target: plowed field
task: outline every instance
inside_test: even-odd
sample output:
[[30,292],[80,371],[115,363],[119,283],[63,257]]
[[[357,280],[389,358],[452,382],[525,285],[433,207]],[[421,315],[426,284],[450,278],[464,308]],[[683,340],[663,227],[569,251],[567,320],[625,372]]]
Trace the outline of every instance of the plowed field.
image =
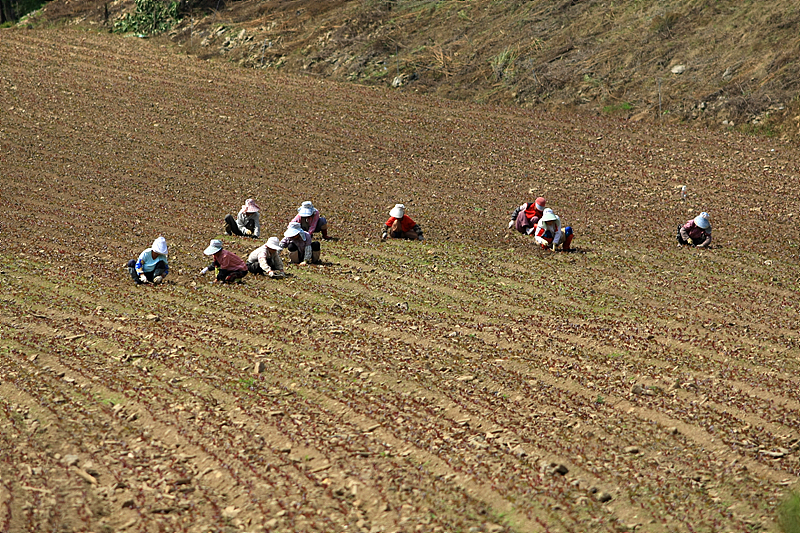
[[[800,475],[800,346],[798,342],[799,148],[773,140],[589,117],[474,105],[229,67],[181,55],[149,41],[66,29],[0,32],[0,531],[564,532],[725,532],[778,531],[776,508]],[[245,258],[255,241],[220,235],[222,220],[251,196],[261,205],[263,236],[280,235],[302,200],[311,200],[329,220],[334,241],[322,242],[323,265],[288,266],[285,281],[245,278],[244,283],[218,287],[197,272],[206,264],[202,251],[215,236]],[[505,230],[512,207],[541,195],[575,231],[575,253],[542,252],[528,238]],[[171,274],[161,286],[134,286],[123,266],[160,235],[168,239]],[[425,242],[380,242],[380,227],[398,201],[425,230]],[[714,240],[710,251],[676,247],[675,228],[702,210],[711,212]]]

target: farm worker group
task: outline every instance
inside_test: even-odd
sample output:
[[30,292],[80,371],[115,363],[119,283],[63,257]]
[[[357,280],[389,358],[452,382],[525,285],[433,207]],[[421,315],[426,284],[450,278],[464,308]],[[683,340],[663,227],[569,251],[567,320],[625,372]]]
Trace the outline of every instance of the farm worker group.
[[534,202],[524,203],[514,209],[511,214],[511,219],[508,224],[509,229],[515,228],[520,233],[534,236],[534,241],[544,249],[570,251],[573,237],[573,230],[569,226],[562,229],[561,218],[554,214],[552,208],[546,208],[546,198],[538,197]]
[[[248,273],[274,279],[282,279],[287,275],[280,254],[286,248],[291,263],[301,265],[320,262],[321,247],[319,242],[313,240],[314,232],[319,232],[324,240],[329,240],[327,219],[314,207],[312,201],[303,201],[284,232],[282,240],[272,236],[263,244],[250,252],[246,261],[231,251],[225,249],[221,239],[212,239],[203,252],[213,261],[199,272],[202,276],[213,270],[214,276],[213,283],[229,283],[240,282]],[[131,278],[138,284],[160,284],[168,273],[167,256],[167,245],[164,237],[158,237],[150,248],[143,251],[137,259],[130,260],[127,264]],[[260,206],[251,198],[247,198],[235,217],[229,214],[224,217],[223,231],[228,235],[260,239],[261,231]]]
[[[230,283],[239,281],[249,273],[275,279],[287,277],[280,253],[287,249],[290,263],[300,265],[320,263],[321,243],[314,240],[314,234],[319,232],[324,240],[329,240],[327,219],[314,207],[312,201],[304,201],[297,209],[297,213],[288,224],[282,238],[271,237],[262,245],[250,252],[246,261],[225,248],[221,239],[212,239],[203,253],[212,258],[212,263],[200,271],[203,275],[214,270],[214,283]],[[543,249],[570,252],[574,234],[571,226],[563,227],[561,218],[548,208],[544,197],[538,197],[535,201],[521,204],[512,211],[507,227],[525,235],[532,235],[535,243]],[[168,249],[166,239],[161,235],[135,259],[128,261],[127,266],[132,280],[138,284],[160,284],[168,274]],[[389,210],[389,218],[382,226],[381,240],[398,239],[424,241],[422,228],[407,214],[405,205],[398,203]],[[224,219],[225,234],[260,239],[260,208],[252,198],[247,198],[234,219],[229,213]],[[709,247],[711,242],[711,226],[709,212],[702,213],[678,227],[677,238],[679,246]]]

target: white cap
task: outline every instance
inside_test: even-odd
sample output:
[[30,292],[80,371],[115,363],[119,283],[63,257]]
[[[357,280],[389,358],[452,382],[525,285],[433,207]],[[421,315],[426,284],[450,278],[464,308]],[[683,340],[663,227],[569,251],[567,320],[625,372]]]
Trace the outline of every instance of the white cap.
[[288,238],[293,237],[303,232],[302,225],[298,222],[290,222],[283,236]]
[[705,212],[701,212],[698,216],[694,218],[695,225],[702,229],[708,229],[710,226],[710,217],[709,213]]
[[544,209],[543,214],[540,220],[541,221],[545,222],[558,220],[558,217],[556,216],[551,208],[548,208]]
[[403,218],[405,212],[405,208],[404,204],[396,204],[390,211],[390,216],[396,218]]
[[283,249],[278,238],[273,236],[269,238],[266,244],[267,247],[279,251]]
[[156,239],[155,239],[152,245],[152,250],[159,254],[166,255],[168,254],[168,249],[166,239],[162,236],[160,236]]
[[209,246],[204,250],[204,254],[209,256],[214,254],[222,250],[223,246],[222,240],[214,239],[210,241]]

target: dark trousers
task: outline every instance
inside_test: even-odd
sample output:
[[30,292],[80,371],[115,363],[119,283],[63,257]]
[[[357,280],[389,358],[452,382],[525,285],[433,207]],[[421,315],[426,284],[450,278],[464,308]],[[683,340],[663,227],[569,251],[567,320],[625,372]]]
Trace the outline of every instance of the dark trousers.
[[[239,228],[235,218],[229,214],[225,218],[225,222],[230,231],[234,235],[241,236],[245,236]],[[255,229],[255,221],[248,221],[248,224],[245,226],[252,231],[256,230]]]
[[[158,261],[155,266],[154,270],[151,272],[144,272],[144,274],[151,283],[156,276],[163,276],[167,269],[167,264],[163,261]],[[138,284],[142,283],[137,272],[135,266],[138,259],[132,259],[127,264],[131,278]]]
[[255,275],[259,275],[264,274],[264,272],[260,265],[261,264],[257,261],[255,262],[248,262],[247,265],[248,270],[251,274]]
[[[290,252],[296,252],[300,251],[296,244],[292,242],[287,246],[287,250]],[[320,243],[317,241],[315,241],[311,243],[312,251],[320,251],[321,249]],[[305,251],[306,250],[302,250],[303,255]]]
[[235,271],[218,269],[216,277],[217,281],[226,282],[231,282],[235,281],[244,277],[248,274],[248,270]]

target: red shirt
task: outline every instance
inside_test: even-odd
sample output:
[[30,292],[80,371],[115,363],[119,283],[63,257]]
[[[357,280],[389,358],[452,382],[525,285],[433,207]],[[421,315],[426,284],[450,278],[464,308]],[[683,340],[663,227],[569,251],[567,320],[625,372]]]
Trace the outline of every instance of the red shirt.
[[[409,216],[405,215],[400,220],[398,230],[401,232],[408,232],[412,231],[416,224]],[[397,219],[395,217],[391,217],[386,223],[386,226],[391,227]]]
[[235,254],[227,250],[223,250],[214,256],[214,266],[221,270],[232,271],[243,271],[248,269],[244,261]]

